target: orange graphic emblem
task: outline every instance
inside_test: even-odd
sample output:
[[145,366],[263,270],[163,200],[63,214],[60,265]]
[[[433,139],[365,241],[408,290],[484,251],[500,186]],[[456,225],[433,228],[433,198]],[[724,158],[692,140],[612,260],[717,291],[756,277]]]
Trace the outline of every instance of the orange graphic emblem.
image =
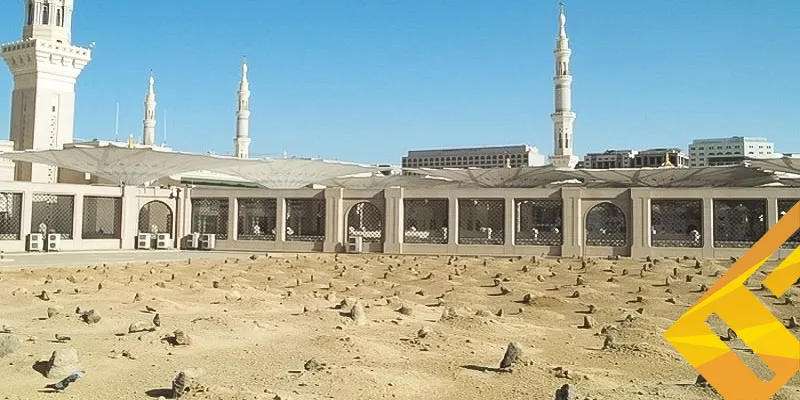
[[[800,370],[800,342],[743,283],[777,250],[800,228],[800,203],[798,203],[757,242],[683,315],[663,334],[666,340],[727,400],[768,400]],[[775,374],[770,381],[763,381],[704,323],[712,314],[717,314]],[[777,268],[764,279],[764,285],[779,299],[800,277],[800,247],[792,252]]]

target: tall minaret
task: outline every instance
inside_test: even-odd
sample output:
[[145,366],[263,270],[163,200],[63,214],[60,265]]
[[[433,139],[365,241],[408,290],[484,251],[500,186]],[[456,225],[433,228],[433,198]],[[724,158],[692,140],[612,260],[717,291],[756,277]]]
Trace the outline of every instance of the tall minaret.
[[155,145],[155,133],[156,119],[155,117],[156,105],[154,87],[154,77],[151,71],[149,78],[149,88],[144,102],[145,110],[145,114],[143,122],[143,139],[142,143],[145,145]]
[[249,147],[250,143],[249,132],[249,118],[250,114],[249,107],[249,100],[250,94],[247,74],[248,70],[246,59],[242,62],[242,75],[239,87],[238,94],[237,120],[236,135],[234,142],[236,155],[239,158],[249,158]]
[[[82,70],[91,60],[91,45],[87,48],[71,45],[71,30],[73,19],[73,0],[24,0],[22,40],[2,45],[2,56],[14,77],[14,86],[11,103],[10,139],[14,142],[14,150],[62,148],[64,144],[73,142],[76,81]],[[17,162],[14,180],[51,183],[58,181],[58,169],[53,166]]]
[[555,64],[554,89],[555,111],[551,114],[554,130],[554,153],[551,159],[553,166],[573,168],[579,161],[578,157],[573,154],[573,125],[576,115],[572,110],[572,93],[571,89],[572,77],[570,73],[570,62],[571,50],[568,43],[569,40],[566,33],[566,20],[563,3],[561,3],[559,14],[559,31],[554,52]]

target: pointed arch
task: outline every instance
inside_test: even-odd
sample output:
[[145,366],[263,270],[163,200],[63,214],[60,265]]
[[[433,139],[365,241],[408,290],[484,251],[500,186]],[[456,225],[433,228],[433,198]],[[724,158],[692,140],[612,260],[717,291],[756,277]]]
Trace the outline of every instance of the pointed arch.
[[33,25],[34,22],[35,8],[33,1],[29,1],[27,4],[27,14],[26,19],[27,25]]
[[42,6],[42,17],[41,24],[45,25],[49,25],[50,13],[50,7],[49,3],[43,3]]

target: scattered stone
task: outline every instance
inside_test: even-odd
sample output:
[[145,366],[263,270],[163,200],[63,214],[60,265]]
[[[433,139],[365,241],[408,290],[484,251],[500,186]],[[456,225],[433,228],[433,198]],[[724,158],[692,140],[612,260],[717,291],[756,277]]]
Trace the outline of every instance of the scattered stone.
[[232,291],[226,293],[225,296],[226,301],[238,301],[242,299],[242,295],[236,290],[232,290]]
[[426,326],[423,326],[417,333],[417,337],[420,338],[424,338],[428,336],[433,332],[431,328]]
[[182,371],[173,379],[172,386],[173,393],[172,397],[175,399],[179,399],[186,394],[203,393],[208,389],[202,385],[199,379],[205,373],[200,369],[188,369]]
[[47,316],[48,318],[52,318],[60,313],[60,311],[58,308],[54,307],[48,307],[47,310]]
[[787,328],[791,329],[795,329],[799,327],[796,317],[792,316],[793,317],[790,317],[788,321]]
[[185,331],[179,330],[175,330],[172,334],[167,340],[171,344],[175,346],[186,346],[191,345],[192,341],[189,335],[184,332]]
[[578,396],[575,389],[571,384],[565,384],[555,392],[555,400],[577,400]]
[[528,305],[531,303],[532,299],[532,295],[528,293],[529,294],[525,294],[522,299],[522,303]]
[[504,313],[504,311],[502,308],[500,309],[494,314],[498,317],[503,317]]
[[704,387],[708,387],[709,385],[709,384],[705,378],[701,375],[698,375],[696,379],[695,385]]
[[512,342],[508,346],[504,356],[500,364],[500,369],[508,369],[512,367],[517,360],[521,355],[521,350],[518,345]]
[[324,363],[320,363],[315,359],[313,358],[309,360],[304,364],[304,369],[307,371],[311,372],[324,370]]
[[12,296],[20,296],[28,294],[28,293],[27,289],[23,288],[18,288],[13,291],[12,292]]
[[507,295],[511,293],[513,292],[505,286],[501,286],[500,289],[501,295]]
[[137,321],[129,325],[128,332],[130,334],[142,332],[147,332],[155,330],[153,325],[149,322],[143,321]]
[[45,368],[45,377],[52,379],[62,378],[69,375],[74,372],[81,370],[81,368],[77,351],[73,348],[68,348],[66,349],[60,349],[53,352]]
[[367,319],[363,304],[360,302],[356,302],[352,308],[350,312],[350,316],[354,322],[358,325],[363,325],[367,323]]
[[15,352],[20,348],[21,344],[21,340],[17,336],[13,335],[6,334],[2,334],[0,337],[0,358],[7,356]]
[[55,340],[61,343],[64,343],[71,340],[71,337],[69,336],[59,334],[55,334],[54,336]]
[[592,329],[594,326],[594,322],[592,318],[590,316],[586,315],[583,319],[583,325],[579,327],[582,329]]
[[602,349],[605,350],[611,350],[616,348],[616,344],[614,339],[612,335],[607,335],[604,340],[603,346]]
[[585,283],[585,278],[584,280],[583,276],[578,276],[576,279],[576,286],[583,286]]
[[408,316],[411,316],[413,313],[413,309],[404,305],[397,310],[400,314]]
[[137,302],[141,301],[142,297],[141,293],[137,292],[134,297],[133,302]]
[[48,301],[50,300],[50,296],[48,291],[46,290],[42,290],[42,291],[38,297],[43,301]]
[[101,317],[99,313],[92,309],[88,311],[81,313],[80,317],[85,323],[90,324],[94,324],[98,323],[101,319]]

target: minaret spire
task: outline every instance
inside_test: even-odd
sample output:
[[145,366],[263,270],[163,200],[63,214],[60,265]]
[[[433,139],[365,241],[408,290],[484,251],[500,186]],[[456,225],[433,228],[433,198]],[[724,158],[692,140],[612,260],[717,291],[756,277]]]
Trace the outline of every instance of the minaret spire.
[[149,78],[149,88],[144,102],[145,108],[145,114],[143,122],[143,138],[142,143],[145,145],[155,145],[155,131],[156,121],[155,114],[156,106],[154,86],[154,76],[151,70]]
[[249,147],[250,143],[249,132],[249,118],[250,114],[249,107],[249,101],[250,93],[249,88],[247,59],[245,57],[242,63],[242,74],[238,92],[237,122],[236,129],[236,136],[234,140],[235,150],[237,158],[249,158]]
[[563,1],[559,5],[559,31],[554,52],[555,65],[554,88],[554,111],[551,115],[554,128],[554,153],[550,160],[555,167],[572,168],[578,163],[578,158],[573,153],[573,125],[576,115],[572,110],[572,93],[571,89],[572,77],[570,71],[570,63],[571,51],[566,31],[566,18]]

